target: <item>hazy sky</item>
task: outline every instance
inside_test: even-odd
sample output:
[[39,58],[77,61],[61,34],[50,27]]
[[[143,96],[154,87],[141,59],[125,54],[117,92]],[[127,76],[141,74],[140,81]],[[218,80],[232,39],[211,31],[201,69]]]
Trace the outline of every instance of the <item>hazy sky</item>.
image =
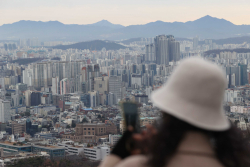
[[183,22],[195,20],[206,15],[210,15],[214,17],[223,18],[236,24],[250,24],[250,0],[0,0],[0,25],[15,22],[21,20],[27,20],[44,21],[57,20],[66,24],[91,24],[104,19],[116,24],[128,25],[137,24],[143,24],[159,20],[170,22],[178,21]]

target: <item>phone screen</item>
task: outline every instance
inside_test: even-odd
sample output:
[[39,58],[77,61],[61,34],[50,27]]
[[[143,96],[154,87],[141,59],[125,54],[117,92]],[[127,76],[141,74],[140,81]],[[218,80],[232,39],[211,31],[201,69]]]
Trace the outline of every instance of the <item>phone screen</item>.
[[140,129],[139,125],[138,110],[137,104],[132,102],[124,102],[123,104],[122,102],[123,113],[124,111],[124,116],[126,127],[131,126],[133,127],[135,132],[139,132],[139,127]]

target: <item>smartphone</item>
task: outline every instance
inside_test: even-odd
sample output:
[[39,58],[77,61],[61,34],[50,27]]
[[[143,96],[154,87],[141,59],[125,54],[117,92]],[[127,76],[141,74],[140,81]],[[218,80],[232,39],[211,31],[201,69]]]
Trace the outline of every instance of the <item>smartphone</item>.
[[128,126],[132,126],[134,128],[134,132],[136,133],[140,132],[140,125],[138,111],[138,104],[133,102],[122,102],[121,105],[123,112],[125,123],[126,129]]

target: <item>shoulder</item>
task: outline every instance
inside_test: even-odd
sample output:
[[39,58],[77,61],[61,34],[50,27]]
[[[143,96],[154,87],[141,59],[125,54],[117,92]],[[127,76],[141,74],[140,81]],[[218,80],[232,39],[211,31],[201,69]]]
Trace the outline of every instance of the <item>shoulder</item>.
[[202,157],[188,156],[181,155],[177,156],[174,156],[167,166],[168,167],[177,167],[181,166],[192,167],[201,167],[199,166],[206,167],[223,167],[223,165],[215,158],[206,157]]
[[141,155],[137,155],[135,156],[131,156],[125,159],[115,166],[116,167],[142,167],[146,166],[146,163],[148,159],[146,156]]

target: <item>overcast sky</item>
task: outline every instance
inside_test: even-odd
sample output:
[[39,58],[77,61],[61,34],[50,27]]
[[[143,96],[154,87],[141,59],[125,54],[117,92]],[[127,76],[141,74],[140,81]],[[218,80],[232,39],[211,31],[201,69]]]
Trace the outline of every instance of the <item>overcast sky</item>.
[[128,25],[143,24],[159,20],[167,22],[172,22],[176,21],[183,22],[195,20],[206,15],[210,15],[214,17],[223,18],[234,23],[239,25],[244,24],[250,24],[250,0],[0,0],[0,25],[10,23],[16,22],[20,20],[49,21],[54,19],[66,24],[90,24],[104,19],[116,24]]

